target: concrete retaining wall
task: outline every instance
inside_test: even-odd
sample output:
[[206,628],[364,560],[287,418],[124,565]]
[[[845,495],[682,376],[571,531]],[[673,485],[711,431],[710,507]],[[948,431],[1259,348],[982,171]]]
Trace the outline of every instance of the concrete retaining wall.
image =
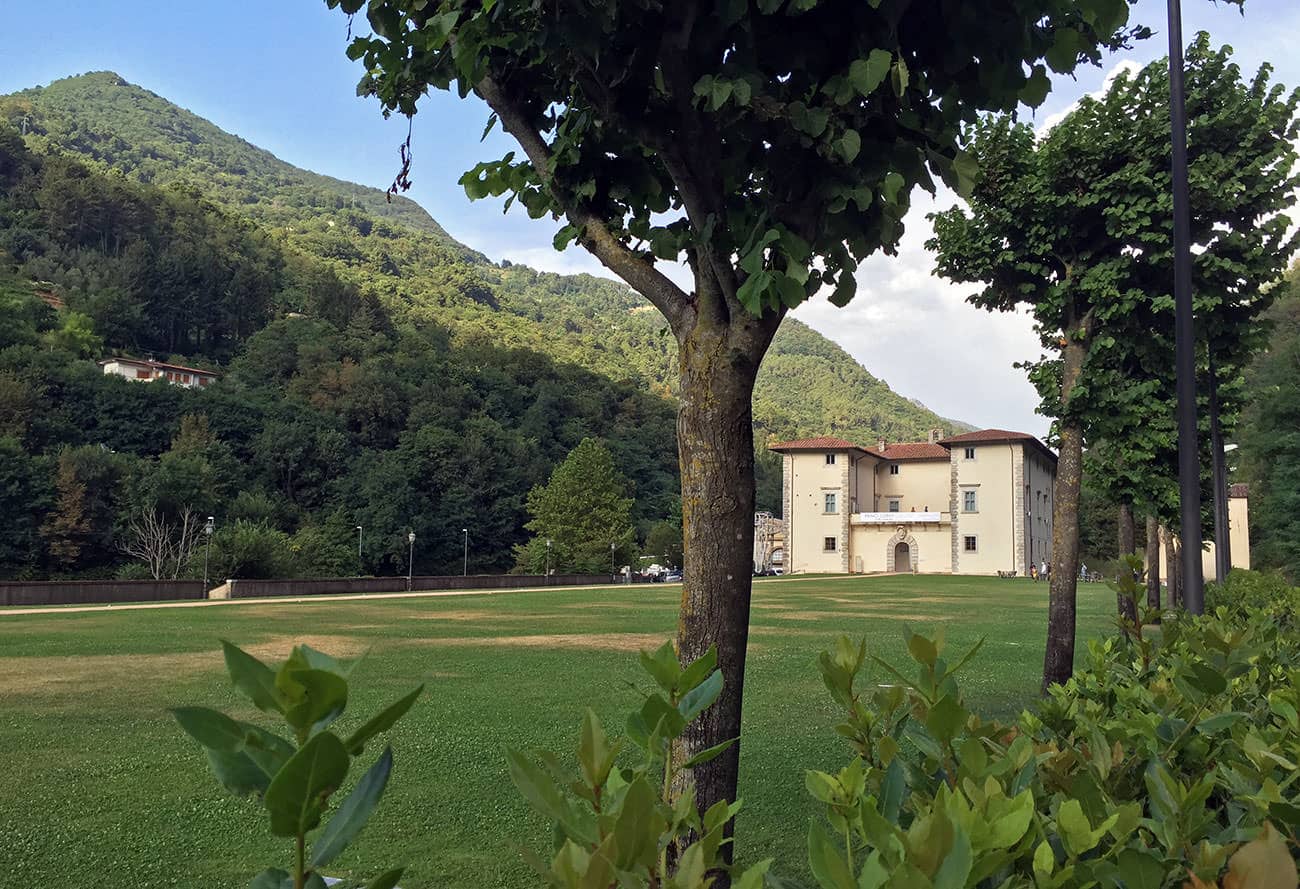
[[[358,577],[349,578],[287,579],[277,580],[233,579],[217,589],[222,592],[215,597],[234,599],[344,594],[399,592],[408,590],[406,577]],[[494,589],[605,584],[612,582],[610,574],[594,575],[554,575],[548,578],[538,575],[419,576],[412,578],[410,589],[416,591],[471,589]]]

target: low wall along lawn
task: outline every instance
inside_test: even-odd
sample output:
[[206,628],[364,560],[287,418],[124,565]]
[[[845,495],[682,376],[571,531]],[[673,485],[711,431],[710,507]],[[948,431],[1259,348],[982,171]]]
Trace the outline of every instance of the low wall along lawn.
[[[352,578],[284,579],[271,580],[247,579],[231,579],[221,589],[224,594],[219,597],[233,599],[367,593],[382,593],[404,591],[408,588],[406,577],[358,577]],[[564,574],[548,577],[541,575],[418,576],[412,578],[409,588],[414,591],[469,589],[495,589],[606,584],[611,582],[611,575]]]
[[0,581],[0,606],[20,606],[144,602],[203,599],[207,597],[204,582],[196,580],[105,580],[101,581]]

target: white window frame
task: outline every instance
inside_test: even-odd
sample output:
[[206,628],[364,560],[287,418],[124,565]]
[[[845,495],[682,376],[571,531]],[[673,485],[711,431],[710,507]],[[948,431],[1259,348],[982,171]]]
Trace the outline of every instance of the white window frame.
[[838,514],[838,497],[836,492],[827,492],[823,494],[823,501],[824,513],[829,515]]
[[825,465],[830,466],[836,465],[837,459],[837,455],[834,453],[826,453],[825,456]]
[[888,500],[887,512],[896,513],[901,512],[901,498],[892,498]]
[[829,536],[824,537],[823,552],[828,553],[838,552],[838,538]]
[[978,545],[978,535],[963,535],[963,543],[962,554],[978,554],[979,550]]
[[889,465],[889,474],[895,476],[900,474],[899,468],[899,464],[895,463]]
[[962,513],[975,514],[979,513],[978,502],[978,491],[975,489],[962,489]]
[[964,447],[964,459],[972,461],[976,459],[976,449],[973,447]]

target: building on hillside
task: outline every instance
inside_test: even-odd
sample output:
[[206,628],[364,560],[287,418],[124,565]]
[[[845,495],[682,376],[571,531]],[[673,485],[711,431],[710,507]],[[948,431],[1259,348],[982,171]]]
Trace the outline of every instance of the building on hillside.
[[164,381],[187,388],[202,388],[214,383],[218,376],[217,372],[149,360],[119,356],[98,361],[105,375],[115,375],[139,382]]
[[783,458],[784,569],[786,573],[845,573],[906,572],[970,574],[1028,573],[1029,566],[1051,558],[1052,505],[1057,456],[1034,436],[1023,433],[991,429],[946,437],[936,428],[925,442],[891,444],[881,439],[873,449],[828,436],[771,445]]
[[[1249,514],[1248,505],[1249,487],[1246,483],[1229,485],[1228,495],[1229,544],[1230,568],[1250,569],[1251,557],[1249,535]],[[1202,545],[1202,572],[1204,580],[1211,581],[1216,577],[1214,530],[1213,524],[1208,524],[1202,529],[1211,536]],[[1169,548],[1162,545],[1160,555],[1161,582],[1165,584],[1170,576]],[[1168,539],[1167,531],[1161,527],[1161,541]]]

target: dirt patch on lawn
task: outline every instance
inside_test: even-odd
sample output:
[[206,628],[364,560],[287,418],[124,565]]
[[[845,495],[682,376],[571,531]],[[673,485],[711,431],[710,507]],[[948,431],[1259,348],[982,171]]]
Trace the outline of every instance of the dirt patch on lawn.
[[562,634],[462,637],[439,637],[408,640],[409,644],[439,647],[511,647],[632,652],[657,649],[667,639],[667,635],[644,633],[594,633],[590,634]]
[[951,616],[908,610],[881,608],[870,608],[864,611],[832,611],[802,610],[764,615],[777,620],[804,621],[855,621],[877,619],[949,620]]
[[[133,654],[21,657],[0,658],[0,696],[8,694],[38,694],[68,690],[81,694],[104,689],[126,687],[158,687],[168,681],[203,673],[225,673],[224,661],[219,648],[210,651]],[[304,644],[335,657],[347,658],[362,654],[368,647],[365,640],[350,636],[332,635],[289,636],[285,634],[240,646],[250,653],[273,664],[285,659],[294,645]]]

